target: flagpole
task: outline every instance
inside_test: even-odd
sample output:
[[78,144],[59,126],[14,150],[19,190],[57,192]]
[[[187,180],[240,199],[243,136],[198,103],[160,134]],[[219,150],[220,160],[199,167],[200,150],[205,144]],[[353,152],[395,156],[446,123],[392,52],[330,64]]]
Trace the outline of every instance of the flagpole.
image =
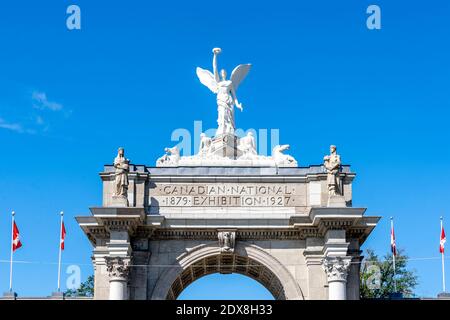
[[61,259],[62,255],[61,244],[62,235],[63,217],[64,213],[62,210],[60,213],[61,218],[60,219],[60,234],[59,245],[59,249],[58,268],[58,287],[57,291],[60,292],[60,288],[61,272]]
[[14,235],[14,221],[15,211],[12,211],[12,215],[11,230],[11,246],[10,251],[10,282],[9,291],[12,292],[12,288],[13,270],[13,253]]
[[[441,253],[442,265],[442,278],[443,292],[446,292],[445,281],[445,270],[444,255],[444,251],[443,249]],[[441,233],[442,235],[443,225],[443,218],[441,215],[440,219],[441,229]]]
[[[392,252],[393,266],[394,278],[394,291],[397,292],[396,272],[396,266],[395,251],[393,250],[391,250]],[[394,228],[393,217],[391,217],[391,237],[392,239],[392,235]],[[395,239],[394,240],[395,242]]]

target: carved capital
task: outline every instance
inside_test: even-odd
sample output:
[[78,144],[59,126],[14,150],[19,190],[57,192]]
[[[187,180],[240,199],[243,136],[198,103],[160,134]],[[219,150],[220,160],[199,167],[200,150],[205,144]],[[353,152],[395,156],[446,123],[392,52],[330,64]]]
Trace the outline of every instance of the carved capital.
[[235,244],[236,232],[233,230],[219,230],[218,232],[218,236],[219,244],[222,253],[233,253],[234,251]]
[[322,262],[322,265],[327,275],[328,282],[338,281],[342,281],[346,282],[347,278],[348,270],[351,263],[351,257],[325,257]]
[[129,275],[131,260],[130,258],[114,257],[110,257],[106,256],[105,259],[106,264],[108,273],[110,278],[122,278],[127,281]]

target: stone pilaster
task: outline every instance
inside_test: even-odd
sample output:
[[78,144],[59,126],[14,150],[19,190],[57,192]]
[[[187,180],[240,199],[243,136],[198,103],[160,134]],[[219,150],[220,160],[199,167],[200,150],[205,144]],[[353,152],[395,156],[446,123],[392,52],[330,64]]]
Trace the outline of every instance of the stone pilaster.
[[109,253],[105,246],[100,246],[93,249],[92,261],[94,269],[94,299],[99,300],[107,300],[109,297],[109,278],[105,258]]
[[308,299],[313,300],[325,300],[328,298],[326,292],[326,279],[323,273],[322,268],[323,253],[322,252],[324,243],[323,239],[317,238],[306,238],[306,248],[303,253],[307,269],[307,290],[306,294]]
[[363,257],[361,256],[362,252],[360,249],[359,242],[357,239],[350,239],[349,242],[350,243],[347,256],[352,257],[350,268],[349,266],[347,281],[347,300],[360,300],[360,268]]
[[131,300],[146,300],[147,298],[148,281],[149,265],[151,254],[149,250],[145,251],[133,251],[133,257],[132,262],[133,265],[130,269],[130,274],[128,282],[128,298]]

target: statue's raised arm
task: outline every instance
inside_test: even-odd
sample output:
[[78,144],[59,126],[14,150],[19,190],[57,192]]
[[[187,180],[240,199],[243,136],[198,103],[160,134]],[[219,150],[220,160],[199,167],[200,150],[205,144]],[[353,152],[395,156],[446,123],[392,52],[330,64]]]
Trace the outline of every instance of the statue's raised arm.
[[221,49],[219,48],[215,48],[212,50],[214,55],[213,58],[213,73],[207,70],[197,67],[196,72],[200,82],[210,89],[213,93],[217,94],[218,92],[218,84],[220,81],[219,73],[217,63],[217,57],[219,53],[220,55]]
[[215,48],[212,50],[213,54],[213,69],[214,77],[217,83],[221,82],[220,81],[219,73],[217,63],[217,56],[221,53],[221,49],[219,48]]

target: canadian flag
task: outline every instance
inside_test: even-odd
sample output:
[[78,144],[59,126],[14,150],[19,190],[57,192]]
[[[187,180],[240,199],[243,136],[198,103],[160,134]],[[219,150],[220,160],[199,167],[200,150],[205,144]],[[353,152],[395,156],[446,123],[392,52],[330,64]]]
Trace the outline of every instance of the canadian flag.
[[394,228],[392,224],[391,231],[391,250],[393,255],[396,256],[397,252],[396,251],[396,246],[395,237]]
[[13,226],[12,243],[12,248],[13,252],[14,252],[21,247],[22,247],[22,244],[20,240],[20,235],[19,230],[14,220]]
[[444,247],[446,240],[445,232],[443,226],[441,229],[440,242],[439,250],[443,255],[444,251]]
[[66,232],[64,222],[62,222],[61,227],[61,233],[60,246],[61,250],[64,250],[65,246],[65,240]]

